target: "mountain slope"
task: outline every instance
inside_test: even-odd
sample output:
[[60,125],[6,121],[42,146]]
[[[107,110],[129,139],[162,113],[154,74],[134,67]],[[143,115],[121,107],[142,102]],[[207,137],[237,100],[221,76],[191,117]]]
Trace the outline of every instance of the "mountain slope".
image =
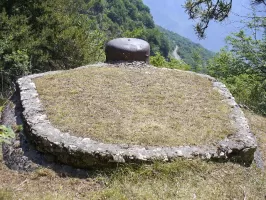
[[159,26],[157,26],[162,33],[166,36],[170,43],[170,50],[172,53],[175,49],[177,45],[178,47],[178,51],[176,52],[181,58],[185,62],[193,67],[196,63],[197,65],[195,58],[195,54],[199,54],[199,58],[201,59],[203,63],[206,63],[208,59],[212,58],[214,56],[214,52],[212,52],[206,49],[199,44],[195,43],[188,39],[178,34],[163,28]]
[[91,14],[95,20],[93,29],[98,28],[108,33],[108,40],[117,37],[134,37],[143,39],[149,42],[151,46],[151,56],[158,52],[166,58],[172,55],[177,45],[179,48],[178,52],[176,52],[185,62],[193,67],[193,53],[198,52],[200,54],[199,58],[203,59],[203,63],[211,57],[213,56],[213,53],[203,48],[201,45],[193,43],[192,41],[177,34],[161,27],[155,25],[153,18],[151,14],[148,6],[144,5],[142,0],[92,0],[91,3],[90,15]]
[[181,60],[181,58],[178,53],[179,51],[179,47],[177,44],[171,55],[172,56],[177,60]]
[[92,29],[99,29],[106,33],[107,33],[107,40],[109,40],[118,37],[135,37],[140,38],[146,40],[150,43],[151,47],[151,55],[155,55],[155,52],[159,52],[165,57],[167,57],[169,53],[169,43],[167,38],[159,31],[154,22],[149,7],[143,4],[142,0],[91,0],[90,3],[91,9],[90,7],[89,14],[90,18],[93,19],[93,24]]

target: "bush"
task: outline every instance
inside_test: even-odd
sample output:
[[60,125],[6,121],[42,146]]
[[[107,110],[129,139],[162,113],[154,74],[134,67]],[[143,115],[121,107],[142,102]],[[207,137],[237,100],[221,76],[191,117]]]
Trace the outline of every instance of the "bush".
[[181,60],[177,60],[173,58],[170,58],[169,61],[166,61],[164,57],[161,54],[157,52],[155,55],[150,57],[150,64],[151,64],[157,67],[163,67],[172,69],[189,70],[190,70],[190,66],[185,63],[185,62]]
[[241,74],[239,75],[230,77],[224,80],[228,87],[231,92],[236,99],[238,103],[243,104],[247,106],[251,109],[261,114],[266,115],[266,81],[261,82],[259,78],[255,75],[245,74]]

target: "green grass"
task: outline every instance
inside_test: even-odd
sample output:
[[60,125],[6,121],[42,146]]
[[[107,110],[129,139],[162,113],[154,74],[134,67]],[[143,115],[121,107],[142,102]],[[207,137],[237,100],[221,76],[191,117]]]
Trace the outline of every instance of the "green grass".
[[208,80],[194,74],[181,71],[152,68],[128,68],[106,67],[91,67],[85,69],[71,70],[55,75],[51,75],[40,78],[34,80],[42,103],[44,104],[46,111],[51,122],[62,131],[70,132],[77,136],[85,137],[89,137],[96,140],[108,143],[124,143],[146,145],[160,145],[171,146],[201,144],[206,144],[215,142],[234,132],[229,119],[229,114],[230,110],[229,106],[222,102],[220,94],[212,88],[212,83]]
[[263,199],[266,191],[266,177],[262,172],[254,167],[248,168],[244,168],[238,165],[227,163],[223,164],[209,163],[197,160],[187,161],[189,160],[179,160],[175,162],[165,164],[159,163],[149,166],[143,166],[138,169],[126,168],[120,169],[109,181],[106,188],[96,193],[95,199],[111,199],[116,200],[123,199],[138,200],[147,199],[157,200],[164,199],[223,199]]
[[[266,191],[266,172],[256,168],[254,165],[248,168],[232,163],[221,163],[207,162],[199,160],[189,160],[179,159],[171,163],[156,163],[149,165],[133,165],[121,166],[114,169],[109,169],[94,171],[88,171],[88,174],[93,175],[89,178],[81,179],[58,174],[54,171],[48,168],[41,168],[33,172],[18,172],[8,169],[4,164],[2,156],[2,149],[0,144],[0,200],[11,200],[15,199],[28,200],[51,200],[56,199],[60,200],[69,199],[83,199],[102,200],[107,199],[112,200],[158,200],[164,199],[166,200],[185,199],[231,200],[235,199],[244,200],[261,200],[265,199]],[[258,139],[259,144],[264,161],[266,165],[266,118],[255,114],[251,112],[247,111],[245,113],[249,121],[251,129]]]
[[254,114],[253,112],[245,110],[245,114],[249,121],[250,127],[252,132],[256,135],[258,142],[259,148],[261,151],[264,162],[264,166],[266,167],[266,118],[260,115]]
[[[146,199],[149,200],[164,199],[168,200],[180,199],[184,200],[188,199],[229,200],[237,199],[242,200],[248,199],[257,200],[261,200],[265,199],[266,191],[266,173],[258,169],[253,165],[248,168],[232,163],[219,163],[207,162],[199,160],[186,160],[180,159],[170,163],[157,163],[150,165],[130,165],[114,169],[110,169],[95,171],[88,171],[88,174],[94,174],[93,178],[82,179],[62,176],[47,168],[41,168],[33,172],[18,173],[7,168],[3,163],[1,149],[0,147],[0,199],[15,199],[30,200],[47,199],[45,200],[62,199],[93,199],[102,200],[106,199],[125,200],[129,199],[140,200]],[[247,116],[250,122],[251,128],[259,139],[259,145],[265,148],[266,118],[247,112]],[[266,149],[262,147],[262,152],[265,157]]]

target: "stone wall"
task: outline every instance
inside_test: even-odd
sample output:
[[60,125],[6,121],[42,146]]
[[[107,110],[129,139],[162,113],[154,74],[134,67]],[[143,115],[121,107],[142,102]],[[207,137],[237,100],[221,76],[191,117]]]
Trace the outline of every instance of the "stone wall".
[[[198,75],[211,81],[215,90],[217,90],[223,96],[225,101],[232,107],[232,112],[230,116],[233,124],[236,128],[236,133],[227,137],[215,145],[201,146],[156,147],[131,145],[125,144],[106,144],[86,138],[75,137],[68,133],[64,133],[52,126],[48,119],[37,93],[33,79],[39,77],[51,74],[62,73],[59,71],[26,76],[19,79],[17,82],[21,98],[21,103],[24,110],[23,115],[25,123],[25,129],[27,136],[39,151],[54,155],[60,162],[77,167],[85,168],[97,165],[103,166],[115,163],[134,163],[152,162],[156,160],[163,161],[171,161],[179,157],[190,158],[200,158],[210,160],[229,161],[238,162],[242,164],[248,165],[252,163],[257,146],[256,140],[254,136],[250,131],[247,121],[242,111],[235,101],[233,97],[224,84],[207,75]],[[109,67],[115,65],[105,64],[101,64]],[[174,70],[162,68],[157,70]]]

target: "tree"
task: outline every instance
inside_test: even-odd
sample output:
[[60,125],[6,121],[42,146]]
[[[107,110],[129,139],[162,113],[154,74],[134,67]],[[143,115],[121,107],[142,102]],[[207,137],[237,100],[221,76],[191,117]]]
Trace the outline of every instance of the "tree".
[[266,35],[260,40],[254,40],[251,36],[247,36],[242,29],[237,33],[235,33],[231,36],[227,37],[227,43],[232,46],[231,51],[237,59],[238,61],[242,63],[242,67],[240,68],[248,69],[251,73],[256,73],[265,79],[266,79],[266,44],[265,46],[266,40]]
[[192,71],[199,72],[203,72],[205,71],[204,68],[203,60],[200,54],[200,49],[196,49],[198,50],[193,50],[192,53]]
[[104,32],[91,29],[91,20],[85,11],[89,9],[83,0],[48,0],[42,1],[38,0],[32,1],[5,0],[0,2],[0,76],[1,80],[0,85],[1,90],[0,95],[9,90],[12,83],[19,77],[29,73],[35,73],[53,70],[74,68],[81,65],[104,60],[103,56],[103,45],[105,38]]
[[[232,4],[233,0],[187,0],[184,7],[189,16],[189,18],[195,20],[199,20],[199,21],[195,26],[195,30],[200,39],[205,37],[205,31],[208,27],[209,26],[209,22],[212,20],[220,22],[227,18],[229,15],[232,8]],[[262,4],[266,6],[266,1],[264,0],[250,0],[252,5],[253,4],[255,5]]]
[[191,69],[189,65],[187,65],[184,61],[180,60],[177,60],[171,57],[170,56],[169,61],[166,61],[164,57],[158,52],[156,52],[155,55],[150,57],[150,63],[155,66],[158,67],[163,67],[172,69],[189,70]]
[[[230,90],[238,102],[238,103],[246,105],[253,110],[259,113],[266,115],[266,45],[266,32],[260,40],[254,35],[248,37],[242,29],[237,33],[233,33],[231,36],[227,37],[228,49],[223,49],[209,62],[208,69],[208,73],[224,82]],[[257,21],[257,17],[248,23],[250,29],[256,29],[257,23],[253,23],[253,20]],[[262,18],[259,24],[263,24],[265,20]]]

